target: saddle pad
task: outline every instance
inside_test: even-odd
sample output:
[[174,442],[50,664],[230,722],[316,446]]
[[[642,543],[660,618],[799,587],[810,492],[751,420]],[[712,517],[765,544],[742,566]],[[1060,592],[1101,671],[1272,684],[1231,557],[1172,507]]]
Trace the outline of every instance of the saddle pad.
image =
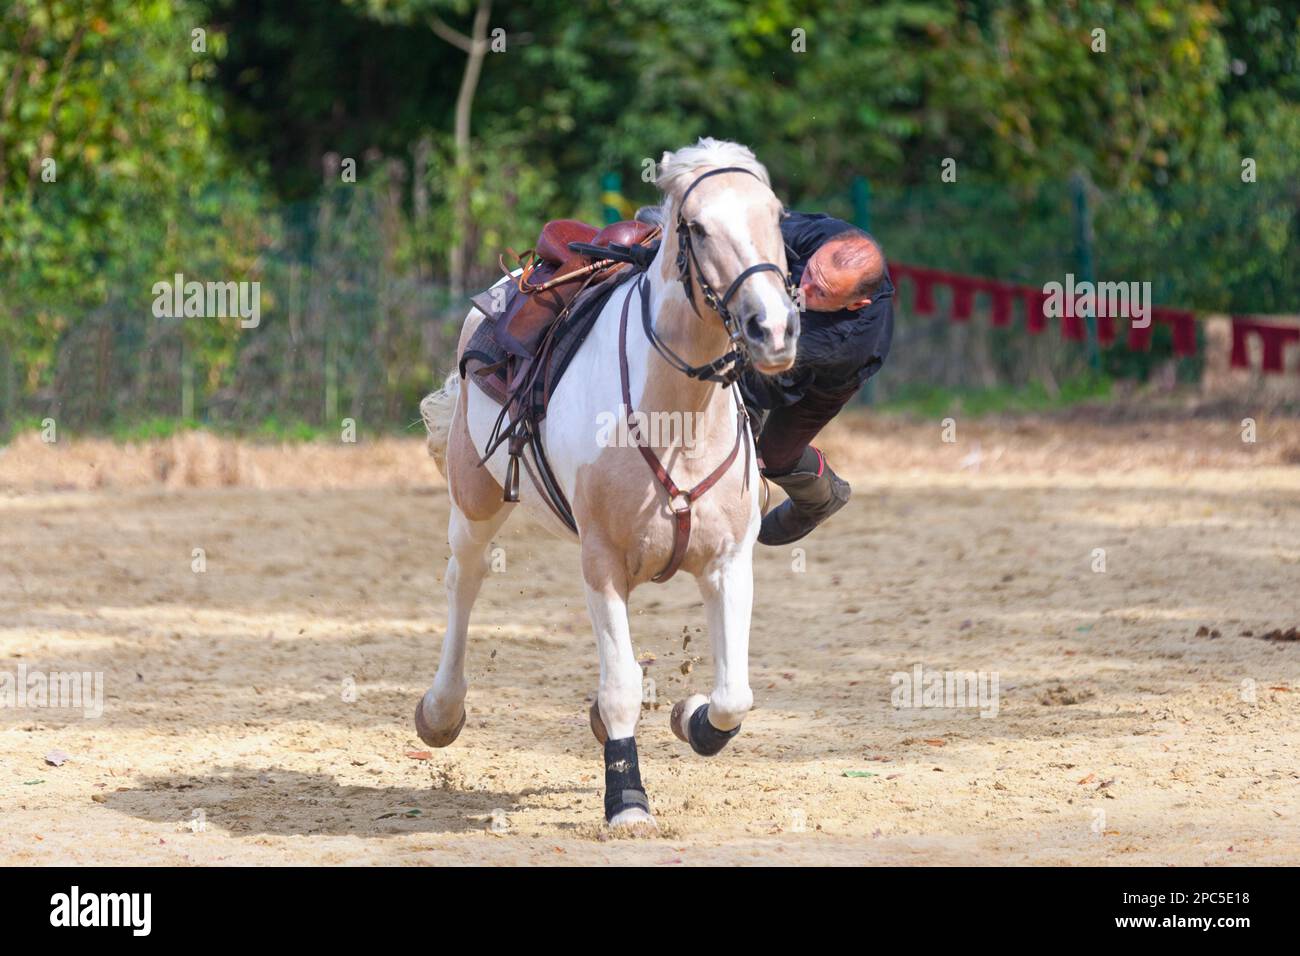
[[[538,419],[544,416],[544,409],[567,367],[590,331],[613,292],[641,273],[626,268],[622,273],[599,285],[583,291],[572,303],[569,314],[554,330],[554,341],[547,351],[543,378],[545,386]],[[484,392],[500,406],[508,401],[507,380],[508,370],[512,364],[506,360],[513,357],[497,340],[494,327],[508,314],[514,297],[524,294],[510,284],[505,308],[496,313],[488,313],[471,338],[461,359],[461,377],[471,376]]]

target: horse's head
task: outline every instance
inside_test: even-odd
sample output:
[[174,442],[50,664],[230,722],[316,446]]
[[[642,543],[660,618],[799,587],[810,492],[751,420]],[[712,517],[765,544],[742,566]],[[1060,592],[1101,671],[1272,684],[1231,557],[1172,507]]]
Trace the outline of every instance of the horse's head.
[[668,200],[666,231],[677,246],[674,266],[695,311],[704,317],[710,309],[718,313],[732,338],[746,349],[753,367],[762,374],[776,374],[794,365],[800,323],[799,312],[792,300],[785,251],[779,224],[782,205],[770,187],[767,171],[746,146],[704,137],[697,144],[663,156],[658,184]]

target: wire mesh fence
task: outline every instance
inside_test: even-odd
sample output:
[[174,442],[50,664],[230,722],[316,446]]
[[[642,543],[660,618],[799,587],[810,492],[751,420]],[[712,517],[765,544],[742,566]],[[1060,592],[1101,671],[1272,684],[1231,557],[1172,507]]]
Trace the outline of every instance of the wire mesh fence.
[[[167,418],[249,430],[271,423],[333,428],[350,417],[360,430],[389,430],[411,424],[420,398],[452,365],[464,304],[450,301],[427,235],[400,175],[328,190],[318,200],[260,217],[255,256],[237,271],[223,255],[191,255],[170,269],[118,268],[105,293],[89,301],[53,302],[44,298],[39,277],[11,273],[0,279],[0,305],[9,320],[0,337],[0,435],[49,417],[72,431],[113,429]],[[1099,278],[1150,283],[1153,302],[1219,312],[1295,312],[1300,294],[1300,184],[1233,183],[1134,198],[1101,195],[1078,179],[1017,192],[988,186],[948,184],[922,189],[875,189],[868,205],[848,187],[802,209],[820,208],[868,226],[893,260],[1036,286],[1088,270]],[[1007,328],[992,328],[978,313],[972,322],[950,323],[942,297],[933,318],[915,316],[906,287],[898,300],[896,341],[884,369],[863,396],[877,401],[932,387],[969,388],[1061,383],[1084,374],[1141,375],[1171,355],[1167,330],[1157,329],[1151,354],[1131,356],[1121,340],[1091,363],[1088,349],[1054,334],[1028,335],[1021,315]],[[256,327],[244,328],[239,316],[159,316],[157,283],[173,283],[178,272],[186,281],[257,282],[261,309]],[[491,282],[496,266],[483,256],[471,278],[476,285]],[[44,348],[12,330],[39,332]],[[1195,377],[1196,362],[1184,359],[1184,374]],[[514,232],[533,233],[536,223],[519,226]]]

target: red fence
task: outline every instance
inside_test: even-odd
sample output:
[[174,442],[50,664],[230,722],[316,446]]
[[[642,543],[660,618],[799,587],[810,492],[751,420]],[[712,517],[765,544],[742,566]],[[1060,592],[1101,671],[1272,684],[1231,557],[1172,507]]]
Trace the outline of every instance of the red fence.
[[[1029,334],[1042,334],[1053,319],[1059,320],[1063,340],[1084,342],[1087,336],[1085,315],[1077,314],[1073,307],[1076,298],[1072,288],[1066,288],[1059,297],[1040,288],[892,262],[888,267],[896,287],[906,281],[913,289],[912,311],[924,317],[936,314],[935,289],[945,285],[950,291],[949,321],[966,322],[973,317],[977,295],[986,297],[992,327],[1006,327],[1012,323],[1015,303],[1020,302]],[[1263,343],[1263,372],[1279,374],[1285,370],[1284,351],[1289,344],[1300,344],[1300,327],[1234,314],[1231,365],[1236,368],[1249,368],[1248,337],[1257,335]],[[1152,306],[1146,323],[1128,323],[1127,345],[1130,350],[1149,350],[1155,322],[1172,326],[1174,354],[1181,357],[1197,355],[1196,314],[1191,310]],[[1098,342],[1105,347],[1117,339],[1117,321],[1130,316],[1109,314],[1103,307],[1096,311]],[[1062,307],[1058,313],[1051,305],[1055,298]]]

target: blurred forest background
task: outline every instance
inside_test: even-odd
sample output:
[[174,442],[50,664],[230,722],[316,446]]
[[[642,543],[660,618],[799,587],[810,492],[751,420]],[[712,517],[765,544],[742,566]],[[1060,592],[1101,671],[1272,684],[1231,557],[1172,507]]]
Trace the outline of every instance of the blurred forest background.
[[[0,440],[49,416],[70,431],[140,432],[190,423],[279,433],[331,428],[350,416],[364,433],[408,425],[421,395],[449,368],[465,295],[494,280],[498,251],[528,248],[546,218],[601,220],[657,198],[644,162],[706,134],[752,146],[790,208],[827,211],[869,226],[893,260],[1038,285],[1091,265],[1098,279],[1153,282],[1156,304],[1261,313],[1300,311],[1300,8],[1296,0],[954,0],[692,0],[532,0],[0,0]],[[1152,353],[1129,354],[1121,341],[1092,362],[1083,346],[977,320],[960,325],[908,316],[905,297],[894,351],[867,398],[893,402],[943,389],[1019,390],[1051,401],[1104,393],[1115,380],[1140,380],[1171,355],[1167,328],[1158,328]],[[187,279],[261,282],[261,326],[242,330],[237,320],[155,318],[152,286],[180,271]],[[940,182],[940,163],[955,158],[958,182]],[[1242,182],[1245,157],[1256,161],[1257,182]],[[1194,380],[1198,360],[1182,359],[1178,375]],[[1106,52],[1093,52],[1095,29],[1105,30]]]

